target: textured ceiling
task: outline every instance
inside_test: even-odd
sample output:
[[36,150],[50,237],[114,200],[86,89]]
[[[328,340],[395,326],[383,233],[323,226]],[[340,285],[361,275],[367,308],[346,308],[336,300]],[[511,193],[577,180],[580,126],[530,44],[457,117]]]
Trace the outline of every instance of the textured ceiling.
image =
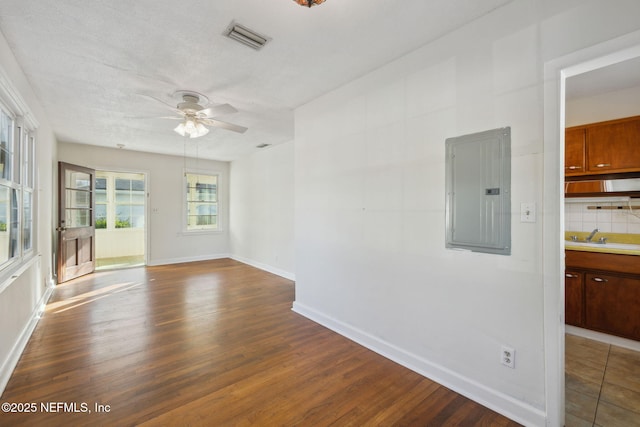
[[[114,0],[99,2],[80,0],[0,0],[0,28],[45,109],[59,141],[111,147],[124,143],[125,149],[180,155],[184,152],[183,139],[172,131],[176,121],[154,118],[171,114],[163,105],[143,95],[150,95],[174,105],[179,101],[171,96],[176,90],[192,90],[205,94],[214,103],[230,103],[240,111],[219,118],[250,128],[244,135],[216,128],[197,141],[199,157],[231,161],[256,150],[259,144],[279,144],[293,139],[293,109],[443,35],[512,0],[330,0],[311,8],[301,7],[291,0]],[[223,32],[233,20],[271,38],[270,42],[259,52],[222,36]]]

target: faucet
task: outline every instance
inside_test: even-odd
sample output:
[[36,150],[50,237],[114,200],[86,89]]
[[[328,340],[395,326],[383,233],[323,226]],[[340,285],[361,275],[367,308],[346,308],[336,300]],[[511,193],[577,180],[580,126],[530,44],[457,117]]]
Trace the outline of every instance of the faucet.
[[599,230],[597,228],[593,230],[588,237],[585,238],[586,243],[587,242],[591,242],[591,241],[595,235]]

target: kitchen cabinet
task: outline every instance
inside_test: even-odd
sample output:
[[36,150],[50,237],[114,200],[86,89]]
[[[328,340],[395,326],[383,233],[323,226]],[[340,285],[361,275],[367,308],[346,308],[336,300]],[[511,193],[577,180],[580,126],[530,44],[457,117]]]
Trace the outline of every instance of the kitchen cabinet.
[[576,175],[584,175],[586,170],[585,163],[585,158],[586,128],[572,128],[565,131],[565,175],[569,176]]
[[565,258],[566,267],[565,276],[565,323],[572,325],[640,341],[640,257],[635,255],[625,255],[567,250]]
[[585,324],[587,328],[633,339],[640,340],[640,279],[609,274],[586,273],[584,278],[585,286]]
[[634,172],[640,172],[640,116],[584,125],[565,129],[565,175],[569,177]]
[[573,270],[567,270],[565,273],[565,323],[576,326],[583,327],[584,323],[584,272]]

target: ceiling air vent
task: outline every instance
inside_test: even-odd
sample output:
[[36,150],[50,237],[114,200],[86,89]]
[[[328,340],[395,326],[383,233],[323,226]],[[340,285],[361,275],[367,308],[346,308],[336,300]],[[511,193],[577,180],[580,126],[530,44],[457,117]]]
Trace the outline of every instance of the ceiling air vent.
[[270,41],[270,38],[259,34],[252,30],[251,30],[246,27],[235,22],[232,22],[226,30],[224,34],[228,37],[256,50],[261,49],[266,43]]

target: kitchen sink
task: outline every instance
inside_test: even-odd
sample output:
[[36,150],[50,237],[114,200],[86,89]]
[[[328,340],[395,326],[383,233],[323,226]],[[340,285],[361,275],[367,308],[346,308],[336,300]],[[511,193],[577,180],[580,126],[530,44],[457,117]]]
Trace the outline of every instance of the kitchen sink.
[[566,246],[586,247],[601,248],[617,249],[636,250],[640,250],[640,244],[613,243],[606,242],[606,243],[589,242],[566,240]]

